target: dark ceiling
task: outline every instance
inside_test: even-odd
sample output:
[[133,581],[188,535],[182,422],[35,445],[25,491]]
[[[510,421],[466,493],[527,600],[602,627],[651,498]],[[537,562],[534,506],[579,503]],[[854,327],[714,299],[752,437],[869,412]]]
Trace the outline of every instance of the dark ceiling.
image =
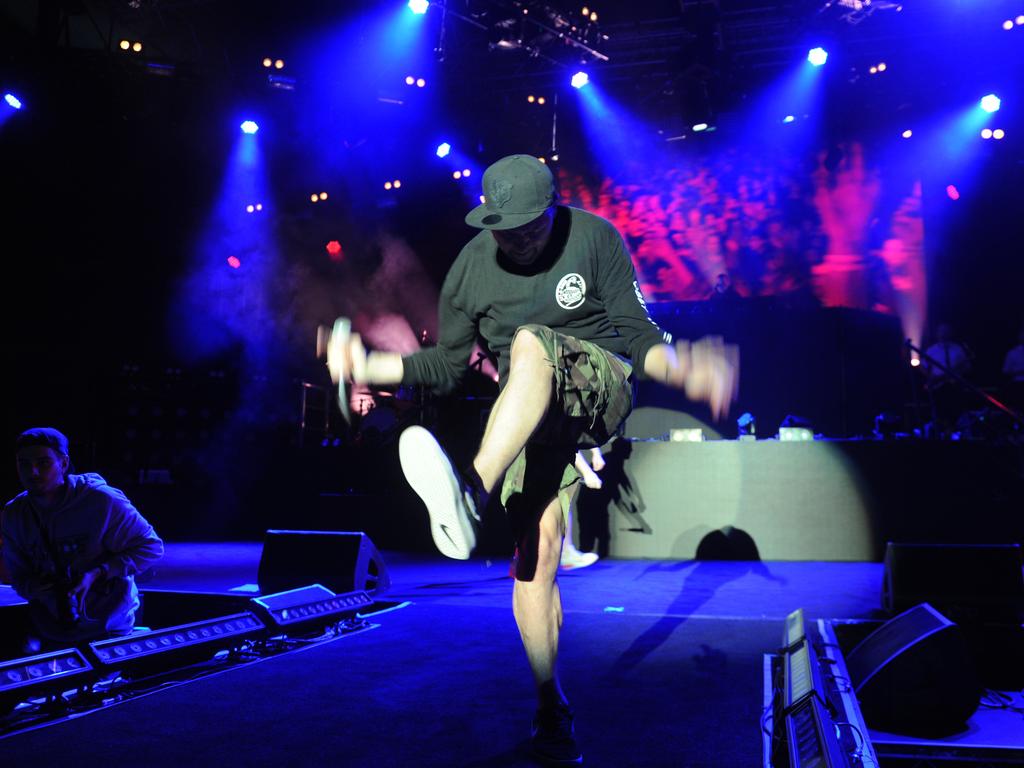
[[[535,2],[531,0],[449,0],[435,3],[426,17],[435,37],[435,53],[461,89],[483,82],[489,95],[560,83],[581,63],[635,105],[673,105],[699,91],[717,112],[726,110],[793,61],[798,61],[811,39],[837,40],[850,52],[852,66],[901,50],[942,48],[970,23],[971,10],[958,0],[907,0],[902,4],[880,0],[854,12],[855,0],[636,0],[599,3],[592,10],[599,14],[596,23],[582,17],[582,2]],[[1,5],[6,66],[22,68],[59,57],[80,66],[115,69],[141,65],[144,61],[173,64],[178,77],[242,79],[257,51],[286,50],[310,31],[386,7],[387,2],[306,0],[288,3],[211,0],[6,0]],[[145,40],[145,53],[132,61],[121,55],[116,46],[122,37]]]

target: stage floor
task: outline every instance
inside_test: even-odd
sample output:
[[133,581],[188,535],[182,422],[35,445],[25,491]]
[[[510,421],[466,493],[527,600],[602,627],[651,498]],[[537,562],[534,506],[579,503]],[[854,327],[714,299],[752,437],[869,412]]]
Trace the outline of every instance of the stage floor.
[[[531,680],[512,615],[507,561],[450,561],[434,556],[383,553],[394,584],[386,598],[404,606],[372,617],[377,628],[152,693],[84,716],[4,739],[1,748],[18,764],[107,765],[113,751],[139,765],[196,764],[394,766],[528,766],[528,731],[534,705]],[[780,645],[784,617],[799,606],[810,618],[865,618],[879,615],[882,566],[876,563],[816,563],[604,561],[584,570],[564,572],[560,580],[565,611],[560,664],[564,686],[577,713],[577,732],[588,766],[756,766],[761,764],[762,656]],[[257,543],[169,544],[166,557],[142,589],[245,593],[255,582],[261,545]]]
[[[580,571],[561,571],[560,581],[565,612],[604,613],[612,606],[632,615],[681,615],[704,618],[736,618],[770,622],[783,620],[791,611],[801,606],[809,618],[860,618],[872,616],[881,608],[882,564],[858,562],[715,562],[607,559]],[[429,554],[386,552],[383,557],[393,582],[386,599],[455,606],[511,606],[511,583],[508,559],[456,561]],[[257,542],[228,543],[170,543],[154,574],[139,586],[143,589],[244,593],[255,588],[262,544]]]
[[[393,587],[384,598],[393,607],[370,617],[370,629],[182,683],[168,685],[84,714],[0,739],[0,751],[16,764],[106,766],[115,752],[147,767],[190,764],[388,766],[529,766],[528,733],[534,702],[529,674],[510,609],[511,582],[507,560],[450,561],[437,556],[384,552]],[[884,567],[878,563],[603,560],[588,569],[562,572],[560,579],[565,615],[560,663],[563,683],[577,713],[577,732],[588,765],[724,768],[762,765],[763,655],[778,650],[787,614],[801,607],[807,619],[881,619],[880,593]],[[261,543],[171,543],[157,570],[142,585],[144,591],[197,592],[243,596],[254,593]],[[993,724],[1008,744],[1024,744],[1024,726],[1016,712],[981,708],[965,732],[949,742],[961,748],[989,744]],[[894,756],[935,746],[871,732],[881,751]]]

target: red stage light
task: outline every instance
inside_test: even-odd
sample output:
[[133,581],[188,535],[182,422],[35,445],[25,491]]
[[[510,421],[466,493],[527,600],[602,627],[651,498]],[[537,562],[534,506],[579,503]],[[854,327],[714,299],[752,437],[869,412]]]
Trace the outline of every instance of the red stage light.
[[946,192],[949,198],[954,201],[960,199],[960,194],[958,190],[954,185],[951,184],[946,187]]
[[326,248],[327,251],[331,260],[335,262],[341,262],[344,258],[343,248],[337,240],[333,240],[327,243]]
[[227,258],[227,262],[230,267],[236,269],[240,267],[241,262],[236,256],[232,255]]

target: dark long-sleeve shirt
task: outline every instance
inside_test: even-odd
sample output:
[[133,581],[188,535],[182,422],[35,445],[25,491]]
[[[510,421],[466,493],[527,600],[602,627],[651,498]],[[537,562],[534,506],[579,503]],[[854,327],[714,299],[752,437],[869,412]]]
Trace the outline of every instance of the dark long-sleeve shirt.
[[499,382],[503,385],[508,374],[510,345],[517,327],[533,322],[596,344],[613,353],[631,359],[639,370],[650,347],[672,339],[650,319],[634,270],[621,236],[607,220],[579,209],[559,205],[548,246],[534,263],[524,268],[503,257],[491,232],[482,230],[462,250],[445,279],[439,302],[439,344],[405,357],[403,384],[423,384],[443,393],[454,388],[464,375],[472,348],[479,334],[498,361]]

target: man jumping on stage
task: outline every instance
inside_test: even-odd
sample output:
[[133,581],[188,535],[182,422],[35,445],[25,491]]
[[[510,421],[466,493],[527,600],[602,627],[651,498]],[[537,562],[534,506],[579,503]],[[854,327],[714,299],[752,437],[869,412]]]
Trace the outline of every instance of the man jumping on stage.
[[725,413],[736,395],[739,350],[715,338],[675,343],[650,319],[623,239],[608,221],[584,211],[557,204],[553,177],[548,167],[530,155],[511,155],[492,164],[483,175],[484,202],[466,216],[467,223],[482,230],[462,250],[445,279],[439,301],[439,344],[404,357],[394,353],[366,351],[358,335],[332,336],[327,345],[328,366],[335,382],[348,380],[369,385],[422,384],[440,392],[454,389],[466,370],[473,345],[480,335],[498,361],[500,393],[492,409],[478,453],[462,472],[458,472],[433,436],[421,427],[410,427],[400,437],[400,458],[406,478],[427,507],[434,541],[446,557],[468,559],[475,545],[479,513],[497,488],[516,539],[513,611],[538,690],[538,708],[533,723],[532,749],[540,761],[556,765],[583,762],[573,731],[573,715],[557,678],[556,663],[562,612],[557,577],[569,500],[580,477],[573,465],[578,447],[604,444],[614,435],[632,407],[632,378],[635,373],[685,391],[689,398],[708,402],[716,419]]

